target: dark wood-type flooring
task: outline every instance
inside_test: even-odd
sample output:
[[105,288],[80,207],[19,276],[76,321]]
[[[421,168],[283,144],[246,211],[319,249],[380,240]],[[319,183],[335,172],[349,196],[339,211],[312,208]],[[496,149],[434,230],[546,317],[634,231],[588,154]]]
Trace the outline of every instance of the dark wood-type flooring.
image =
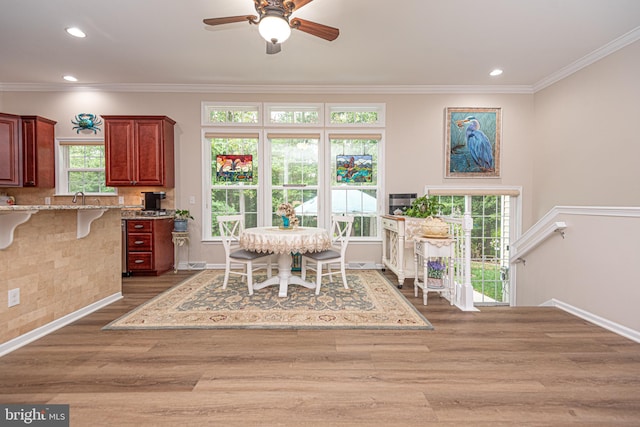
[[0,403],[70,404],[71,426],[296,426],[311,425],[398,426],[459,425],[488,426],[548,426],[553,425],[640,426],[640,345],[557,309],[494,307],[471,313],[459,311],[434,294],[426,308],[414,297],[411,280],[406,281],[403,292],[434,325],[434,331],[316,330],[190,330],[102,331],[101,327],[173,285],[189,277],[190,271],[156,277],[135,277],[123,279],[123,299],[49,335],[0,358]]

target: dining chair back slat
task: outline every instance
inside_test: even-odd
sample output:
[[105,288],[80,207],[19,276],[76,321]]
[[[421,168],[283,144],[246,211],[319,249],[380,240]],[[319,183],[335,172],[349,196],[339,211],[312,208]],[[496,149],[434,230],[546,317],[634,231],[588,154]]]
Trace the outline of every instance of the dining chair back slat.
[[[316,271],[316,286],[315,293],[319,296],[323,276],[329,276],[330,283],[332,275],[340,273],[342,277],[343,284],[345,289],[349,289],[347,282],[346,275],[345,257],[350,237],[351,236],[354,217],[347,215],[333,215],[330,232],[332,239],[332,248],[325,251],[308,253],[303,254],[301,274],[304,281],[307,270]],[[339,264],[340,266],[340,271],[331,271],[331,264]],[[323,273],[322,271],[325,264],[327,272]]]
[[[226,289],[230,274],[236,274],[241,276],[247,280],[249,295],[253,295],[253,272],[265,268],[267,269],[267,276],[270,278],[272,274],[271,263],[271,254],[248,251],[243,249],[239,249],[239,244],[240,236],[244,230],[244,217],[241,215],[222,215],[217,217],[221,237],[225,254],[225,273],[223,285],[223,289]],[[266,259],[266,266],[260,266],[254,267],[253,262],[261,259]],[[237,264],[241,264],[243,270],[239,271],[233,271],[232,261]]]

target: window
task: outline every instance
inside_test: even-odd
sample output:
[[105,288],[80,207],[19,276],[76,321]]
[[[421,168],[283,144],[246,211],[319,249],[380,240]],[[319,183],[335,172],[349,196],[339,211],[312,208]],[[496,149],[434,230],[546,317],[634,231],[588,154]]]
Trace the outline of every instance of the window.
[[378,232],[379,195],[382,194],[378,187],[378,171],[379,147],[381,138],[381,134],[336,134],[330,133],[329,138],[331,149],[331,213],[336,215],[345,214],[354,215],[353,232],[353,237],[376,237]]
[[[225,214],[244,214],[246,227],[277,224],[280,219],[274,214],[280,203],[287,202],[293,204],[302,226],[329,227],[332,213],[354,215],[354,240],[379,239],[378,217],[381,211],[382,179],[381,155],[383,147],[384,105],[310,104],[221,104],[204,102],[203,106],[204,166],[207,171],[206,186],[211,202],[204,213],[206,226],[203,230],[203,238],[214,240],[218,235],[217,216]],[[237,173],[220,174],[218,170],[223,160],[229,169],[233,167],[233,159],[250,155],[252,162],[252,179],[237,179]],[[325,111],[339,118],[325,122]],[[259,126],[260,111],[264,111],[264,126]],[[367,126],[367,133],[357,130]]]
[[515,201],[519,195],[519,190],[513,188],[483,189],[454,189],[443,187],[433,187],[426,189],[430,195],[435,195],[444,206],[441,212],[445,215],[461,216],[467,208],[473,220],[470,245],[471,253],[471,284],[474,290],[474,304],[479,305],[490,305],[509,304],[511,299],[511,286],[509,270],[509,246],[510,236],[513,232],[513,221],[517,204]]
[[88,139],[61,139],[57,140],[58,149],[56,194],[73,194],[80,191],[86,194],[107,195],[117,194],[115,188],[106,186],[104,141],[100,139]]
[[[260,169],[256,167],[259,161],[258,152],[258,133],[235,133],[209,132],[204,134],[208,144],[210,172],[210,181],[206,188],[210,188],[210,211],[211,225],[210,236],[219,236],[217,221],[219,215],[245,214],[245,227],[254,227],[258,225],[258,187],[260,180]],[[237,170],[241,161],[244,175],[234,175],[226,174],[225,170]]]
[[255,103],[243,104],[231,103],[227,104],[203,103],[202,110],[202,125],[234,125],[238,126],[247,125],[260,125],[260,105]]

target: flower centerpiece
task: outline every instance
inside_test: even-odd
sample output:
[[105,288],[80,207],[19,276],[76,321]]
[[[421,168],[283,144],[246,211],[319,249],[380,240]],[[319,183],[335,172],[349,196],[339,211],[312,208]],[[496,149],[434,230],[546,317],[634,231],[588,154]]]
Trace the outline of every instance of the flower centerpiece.
[[441,258],[438,258],[434,260],[429,260],[427,263],[427,286],[435,288],[442,288],[443,284],[442,281],[446,267],[445,263],[443,262]]
[[281,216],[282,220],[282,228],[289,228],[297,226],[299,224],[299,220],[296,215],[293,205],[289,203],[281,203],[276,211],[276,214]]

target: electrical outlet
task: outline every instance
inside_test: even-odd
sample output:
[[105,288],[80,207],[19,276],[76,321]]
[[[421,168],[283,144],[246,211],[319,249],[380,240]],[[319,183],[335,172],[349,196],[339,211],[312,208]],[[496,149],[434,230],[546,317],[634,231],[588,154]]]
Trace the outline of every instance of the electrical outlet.
[[196,202],[195,196],[190,196],[189,199],[189,203],[192,205],[194,205]]
[[49,197],[45,197],[44,200],[45,205],[50,205],[51,203],[51,198]]
[[11,307],[19,304],[20,302],[20,288],[16,288],[8,291],[8,307]]
[[120,205],[124,205],[124,196],[119,196],[118,198],[118,202]]

